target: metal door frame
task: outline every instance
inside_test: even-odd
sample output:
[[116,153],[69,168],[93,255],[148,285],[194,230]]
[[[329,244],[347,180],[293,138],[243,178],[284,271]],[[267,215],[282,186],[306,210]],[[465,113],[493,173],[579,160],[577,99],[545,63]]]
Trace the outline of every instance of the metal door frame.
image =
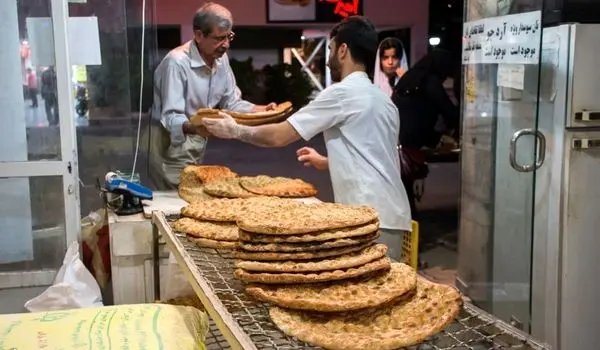
[[[55,62],[57,81],[61,160],[51,161],[0,162],[0,177],[14,177],[61,176],[63,181],[63,190],[65,221],[65,230],[67,247],[74,239],[79,241],[81,228],[77,153],[76,134],[76,128],[74,116],[74,99],[71,92],[71,69],[68,40],[68,25],[69,21],[68,8],[68,0],[50,0],[52,28],[54,40]],[[57,271],[53,269],[34,271],[20,271],[0,273],[0,289],[48,285],[52,283]]]

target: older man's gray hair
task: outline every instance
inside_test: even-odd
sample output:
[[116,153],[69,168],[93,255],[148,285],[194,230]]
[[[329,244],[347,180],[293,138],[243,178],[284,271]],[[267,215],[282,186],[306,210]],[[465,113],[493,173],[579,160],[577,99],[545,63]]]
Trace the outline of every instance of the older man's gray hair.
[[226,30],[230,30],[233,25],[232,16],[229,10],[222,6],[213,2],[208,2],[197,10],[193,18],[193,26],[194,30],[200,30],[205,36],[211,33],[215,27]]

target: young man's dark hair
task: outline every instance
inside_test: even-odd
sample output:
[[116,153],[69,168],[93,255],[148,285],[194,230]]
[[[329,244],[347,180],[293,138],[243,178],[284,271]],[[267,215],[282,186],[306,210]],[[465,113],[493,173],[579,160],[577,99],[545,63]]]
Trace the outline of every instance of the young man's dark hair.
[[337,48],[343,44],[347,45],[353,60],[355,63],[364,65],[368,75],[372,79],[378,45],[378,35],[376,30],[372,23],[365,16],[350,16],[334,26],[330,33],[330,39],[334,40]]

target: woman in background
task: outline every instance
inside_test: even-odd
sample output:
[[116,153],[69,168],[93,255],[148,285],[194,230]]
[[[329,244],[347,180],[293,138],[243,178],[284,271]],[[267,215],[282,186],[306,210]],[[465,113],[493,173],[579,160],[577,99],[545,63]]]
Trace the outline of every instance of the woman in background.
[[401,41],[397,38],[393,37],[388,37],[381,42],[377,51],[374,75],[374,84],[384,91],[388,96],[392,95],[393,88],[398,82],[400,78],[408,69],[408,64],[404,48]]
[[[426,178],[428,172],[428,168],[422,148],[436,148],[443,134],[455,135],[458,127],[460,114],[457,106],[453,103],[444,86],[444,82],[454,74],[453,58],[450,52],[442,49],[434,49],[421,59],[397,81],[391,98],[399,111],[400,119],[400,140],[401,149],[400,156],[402,168],[402,180],[408,195],[413,218],[417,218],[414,190],[414,181]],[[446,131],[443,133],[435,130],[439,115],[443,118]]]

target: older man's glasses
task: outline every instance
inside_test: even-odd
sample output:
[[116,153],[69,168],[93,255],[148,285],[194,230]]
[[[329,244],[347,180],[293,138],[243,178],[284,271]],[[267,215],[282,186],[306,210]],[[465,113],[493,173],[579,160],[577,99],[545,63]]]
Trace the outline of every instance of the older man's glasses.
[[226,42],[224,41],[229,41],[229,42],[233,41],[235,37],[235,33],[233,32],[231,32],[227,34],[222,36],[209,36],[218,43],[220,44]]

